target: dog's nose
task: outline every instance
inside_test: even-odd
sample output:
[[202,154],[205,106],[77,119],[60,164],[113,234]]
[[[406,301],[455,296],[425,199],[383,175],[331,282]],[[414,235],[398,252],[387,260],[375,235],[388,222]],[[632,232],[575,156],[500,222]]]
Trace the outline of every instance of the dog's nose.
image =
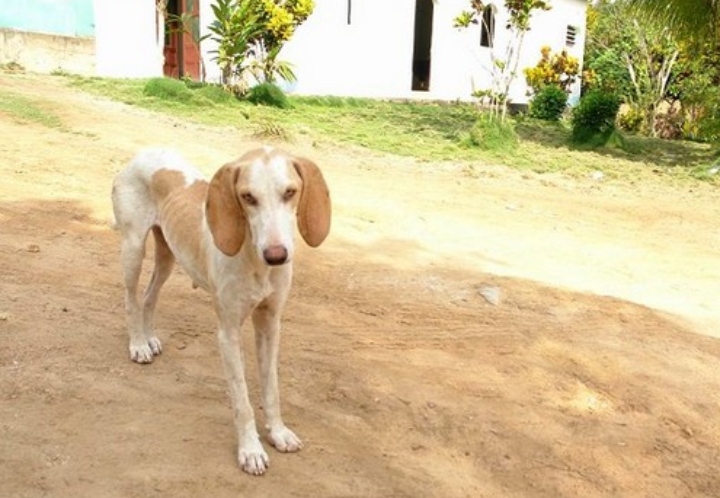
[[263,256],[265,260],[268,265],[282,265],[287,261],[288,255],[287,249],[281,245],[277,245],[266,248],[263,252]]

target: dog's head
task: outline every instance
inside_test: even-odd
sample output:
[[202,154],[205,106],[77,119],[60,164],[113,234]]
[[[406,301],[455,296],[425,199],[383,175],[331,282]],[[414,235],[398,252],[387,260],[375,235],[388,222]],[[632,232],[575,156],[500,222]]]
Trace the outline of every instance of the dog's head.
[[324,241],[329,232],[331,219],[331,205],[328,188],[319,168],[310,160],[293,156],[279,149],[264,148],[251,151],[219,169],[210,182],[206,203],[206,218],[215,244],[226,256],[236,256],[245,242],[251,243],[258,257],[268,265],[281,265],[291,260],[294,249],[293,232],[296,219],[301,236],[310,247],[317,247]]

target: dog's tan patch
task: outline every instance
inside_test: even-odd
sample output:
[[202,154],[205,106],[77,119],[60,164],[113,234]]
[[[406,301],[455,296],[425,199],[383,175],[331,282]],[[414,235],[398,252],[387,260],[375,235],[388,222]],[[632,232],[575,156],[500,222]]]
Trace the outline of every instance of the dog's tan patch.
[[184,187],[187,183],[185,175],[181,171],[165,169],[160,169],[153,174],[152,177],[150,187],[156,201],[161,201],[167,197],[173,191]]
[[[189,252],[188,256],[196,263],[196,267],[201,269],[204,276],[207,268],[206,253],[201,244],[203,220],[203,208],[208,190],[208,182],[199,180],[188,186],[184,186],[184,177],[182,185],[165,183],[162,188],[172,187],[162,202],[161,207],[161,216],[163,229],[167,232],[166,237],[170,238],[171,247],[182,247],[184,251]],[[205,282],[201,282],[199,278],[194,282],[199,286],[204,287]],[[165,178],[175,181],[177,176],[172,175]],[[163,191],[153,190],[157,192]]]

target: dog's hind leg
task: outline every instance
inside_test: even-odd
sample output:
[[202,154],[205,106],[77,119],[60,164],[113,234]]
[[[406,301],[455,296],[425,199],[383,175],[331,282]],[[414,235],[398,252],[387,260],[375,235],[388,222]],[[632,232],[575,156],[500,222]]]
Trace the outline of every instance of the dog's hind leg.
[[154,332],[153,323],[154,312],[157,303],[160,290],[171,274],[174,264],[175,259],[166,241],[161,229],[156,226],[152,228],[155,246],[155,264],[152,276],[144,297],[143,314],[143,330],[145,339],[153,355],[157,355],[161,353],[162,348],[161,343]]
[[121,262],[124,277],[125,295],[125,305],[127,316],[127,325],[130,342],[129,346],[130,358],[139,363],[150,363],[153,358],[153,353],[146,337],[143,325],[143,313],[137,298],[138,287],[145,251],[145,243],[149,229],[139,230],[135,229],[131,230],[126,226],[122,227]]

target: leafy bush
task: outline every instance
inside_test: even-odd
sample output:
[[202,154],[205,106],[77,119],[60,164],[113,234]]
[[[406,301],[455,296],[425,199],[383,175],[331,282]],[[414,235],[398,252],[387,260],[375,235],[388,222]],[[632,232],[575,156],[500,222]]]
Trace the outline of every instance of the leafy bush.
[[247,96],[247,100],[257,105],[265,105],[285,109],[290,107],[290,103],[284,92],[277,85],[270,83],[262,83],[253,87],[249,92]]
[[546,85],[539,90],[530,103],[529,115],[534,118],[549,121],[558,121],[562,115],[567,105],[568,95],[563,89],[555,85]]
[[558,54],[552,54],[551,47],[545,46],[541,48],[541,58],[535,67],[528,67],[523,70],[528,85],[535,93],[539,92],[546,86],[551,85],[559,87],[564,90],[568,91],[577,78],[579,71],[579,63],[578,59],[568,54],[567,50],[563,50]]
[[208,36],[217,46],[214,59],[222,71],[222,82],[232,87],[237,94],[244,95],[255,80],[271,82],[281,79],[288,81],[295,81],[295,76],[290,64],[278,59],[280,52],[284,45],[293,35],[296,29],[300,25],[310,16],[314,9],[314,0],[217,0],[211,5],[215,19],[208,27],[209,32]]
[[476,122],[464,143],[469,146],[476,147],[486,151],[501,152],[508,152],[514,150],[518,144],[518,136],[515,131],[513,124],[509,121],[503,121],[496,119],[489,115],[482,115]]
[[257,15],[257,2],[230,0],[216,0],[211,6],[215,20],[208,27],[210,40],[218,45],[213,59],[220,68],[222,76],[222,82],[227,85],[234,86],[241,85],[235,92],[244,93],[245,88],[237,80],[237,75],[241,75],[243,64],[247,57],[249,48],[253,40],[261,36],[264,28]]
[[655,132],[657,137],[668,140],[674,140],[683,138],[683,133],[684,115],[678,106],[669,107],[669,108],[664,112],[660,112],[655,115]]
[[575,143],[591,143],[595,145],[605,145],[615,130],[615,120],[620,107],[620,100],[618,96],[611,93],[596,91],[592,91],[582,97],[572,116],[572,138]]
[[631,106],[618,113],[617,120],[618,127],[622,130],[633,133],[638,132],[641,130],[644,120],[644,113],[636,106]]
[[166,78],[152,78],[144,85],[143,92],[145,95],[154,97],[165,100],[170,100],[187,101],[192,100],[193,95],[190,89],[188,89],[184,82],[176,79]]

